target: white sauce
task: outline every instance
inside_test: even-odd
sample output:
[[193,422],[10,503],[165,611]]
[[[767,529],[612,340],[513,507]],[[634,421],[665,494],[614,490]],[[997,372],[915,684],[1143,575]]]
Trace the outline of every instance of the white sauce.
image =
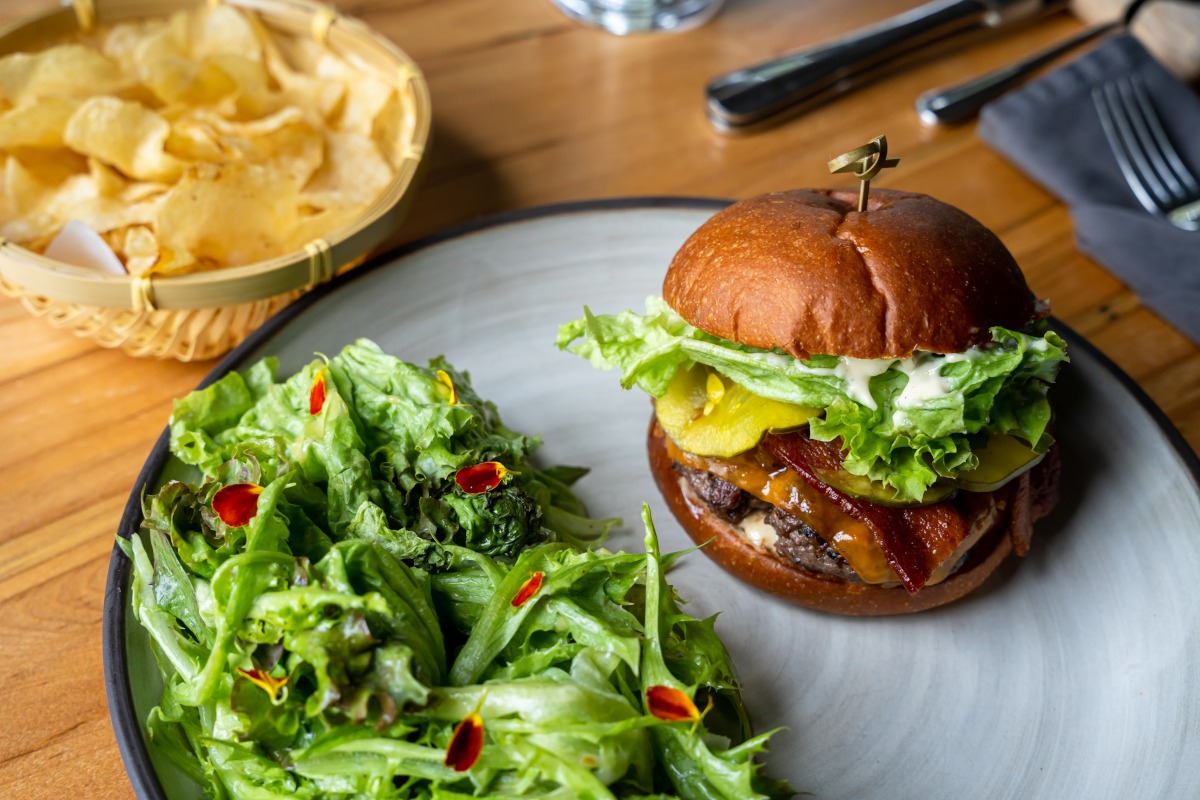
[[909,379],[900,395],[896,397],[895,404],[901,408],[909,408],[946,395],[948,390],[940,374],[943,361],[939,359],[928,359],[921,365],[913,364],[911,369],[908,373]]
[[760,511],[754,511],[747,515],[740,524],[740,533],[752,546],[761,551],[774,553],[778,536],[776,530],[765,521],[766,512]]
[[845,383],[845,391],[854,400],[875,410],[877,405],[869,390],[869,381],[876,375],[882,374],[894,365],[898,363],[898,359],[865,359],[841,358],[837,367],[832,370],[832,374],[842,379]]
[[900,408],[914,408],[949,394],[950,388],[940,374],[943,365],[973,358],[980,349],[972,347],[963,353],[941,354],[918,352],[908,359],[859,359],[842,357],[835,368],[811,368],[795,362],[803,371],[816,375],[829,375],[842,379],[843,389],[851,399],[873,410],[877,409],[877,404],[870,392],[870,382],[872,378],[891,369],[907,374],[909,381],[894,402]]

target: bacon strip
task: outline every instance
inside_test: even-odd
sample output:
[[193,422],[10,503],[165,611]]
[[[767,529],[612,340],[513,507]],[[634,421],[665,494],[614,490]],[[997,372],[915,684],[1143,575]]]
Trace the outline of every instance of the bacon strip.
[[1031,543],[1034,523],[1031,497],[1032,491],[1031,472],[1026,471],[1014,481],[1010,496],[1011,509],[1009,525],[1007,533],[1015,553],[1023,558],[1029,551]]
[[813,441],[802,431],[785,434],[768,434],[760,445],[836,504],[847,514],[867,525],[887,560],[909,593],[915,593],[926,583],[939,565],[953,555],[968,533],[968,527],[959,511],[949,501],[913,508],[893,508],[854,498],[821,481],[815,471],[841,469],[842,459],[840,448],[834,443]]
[[1015,553],[1023,557],[1029,552],[1034,522],[1048,515],[1057,503],[1059,478],[1061,464],[1058,448],[1056,444],[1033,469],[1023,474],[1014,482],[1011,497],[1011,514],[1007,532]]

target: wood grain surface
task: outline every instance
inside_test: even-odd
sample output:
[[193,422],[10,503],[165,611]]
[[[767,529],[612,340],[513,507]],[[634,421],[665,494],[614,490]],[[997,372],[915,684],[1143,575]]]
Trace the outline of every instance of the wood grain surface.
[[[567,200],[641,194],[740,197],[781,188],[830,185],[825,160],[884,132],[902,165],[880,179],[879,185],[922,191],[956,204],[998,232],[1022,265],[1035,292],[1050,299],[1055,313],[1097,345],[1148,391],[1195,448],[1200,444],[1200,349],[1142,305],[1124,285],[1074,248],[1068,210],[982,144],[970,125],[941,131],[921,127],[911,106],[918,93],[998,66],[1077,31],[1081,23],[1064,13],[903,72],[771,131],[733,139],[714,134],[703,117],[701,93],[713,75],[835,35],[915,5],[911,0],[730,0],[714,22],[688,33],[622,39],[574,25],[543,0],[345,0],[339,9],[362,18],[398,43],[422,65],[431,87],[436,120],[429,169],[408,223],[394,235],[397,244],[486,214]],[[0,798],[128,797],[132,794],[111,732],[104,693],[100,644],[105,573],[120,513],[141,465],[168,418],[172,400],[197,384],[212,365],[137,360],[52,329],[27,315],[14,300],[0,299],[0,669]],[[40,8],[50,0],[3,0],[0,24]]]

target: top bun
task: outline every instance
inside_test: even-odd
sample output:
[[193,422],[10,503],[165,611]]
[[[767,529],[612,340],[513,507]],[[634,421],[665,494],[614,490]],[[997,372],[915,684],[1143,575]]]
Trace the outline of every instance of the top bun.
[[966,213],[926,195],[873,188],[866,213],[857,212],[857,189],[787,191],[746,199],[721,210],[691,235],[673,259],[664,282],[663,299],[690,324],[714,336],[762,349],[780,349],[799,358],[825,354],[862,358],[906,357],[916,350],[951,354],[991,340],[990,326],[1020,329],[1039,315],[1039,307],[1015,261],[996,235]]

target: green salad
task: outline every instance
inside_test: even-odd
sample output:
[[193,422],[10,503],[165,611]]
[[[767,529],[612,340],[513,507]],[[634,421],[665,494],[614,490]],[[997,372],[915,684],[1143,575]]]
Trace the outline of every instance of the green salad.
[[427,369],[408,364],[361,340],[281,381],[271,358],[178,400],[171,421],[171,452],[198,472],[195,483],[171,482],[144,499],[143,533],[118,543],[133,563],[132,602],[163,674],[165,689],[148,719],[149,742],[213,798],[606,798],[629,797],[752,798],[791,796],[788,786],[764,776],[757,761],[769,735],[751,736],[731,661],[710,620],[686,615],[663,573],[676,556],[661,556],[648,510],[644,510],[645,555],[591,549],[618,520],[592,520],[569,487],[585,470],[537,467],[527,458],[540,442],[504,427],[493,405],[476,396],[466,376],[438,358]]

